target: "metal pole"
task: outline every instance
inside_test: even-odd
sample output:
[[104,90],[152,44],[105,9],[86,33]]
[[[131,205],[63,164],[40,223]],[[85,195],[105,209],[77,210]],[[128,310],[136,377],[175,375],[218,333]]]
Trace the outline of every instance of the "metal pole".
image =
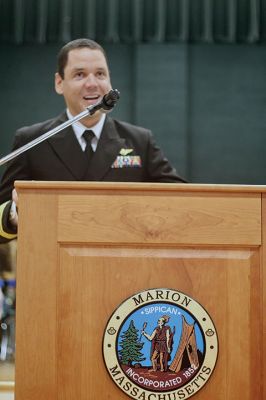
[[17,149],[5,156],[0,159],[0,166],[6,163],[31,148],[61,131],[73,123],[78,121],[86,116],[89,116],[93,114],[98,110],[102,109],[107,112],[112,110],[116,103],[119,98],[120,94],[117,89],[111,89],[99,102],[90,106],[86,107],[86,110],[85,110],[79,114],[51,130],[43,134],[37,138]]
[[43,134],[37,138],[17,149],[5,156],[0,159],[0,166],[15,158],[16,157],[31,148],[54,135],[67,127],[77,121],[78,121],[86,116],[91,115],[90,110],[91,105],[84,111],[72,118],[51,130]]

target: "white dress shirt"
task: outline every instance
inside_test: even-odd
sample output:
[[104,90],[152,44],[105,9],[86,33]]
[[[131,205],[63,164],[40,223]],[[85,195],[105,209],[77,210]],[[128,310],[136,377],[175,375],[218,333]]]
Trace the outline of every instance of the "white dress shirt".
[[[91,144],[93,151],[97,151],[96,150],[101,134],[104,123],[105,122],[106,114],[102,113],[101,117],[97,124],[89,128],[88,128],[79,121],[78,121],[71,125],[73,129],[77,139],[83,151],[85,151],[86,145],[87,144],[86,140],[82,136],[85,130],[89,130],[88,129],[93,131],[95,135],[93,139],[92,140]],[[69,119],[73,118],[73,117],[68,109],[67,108],[66,112]]]

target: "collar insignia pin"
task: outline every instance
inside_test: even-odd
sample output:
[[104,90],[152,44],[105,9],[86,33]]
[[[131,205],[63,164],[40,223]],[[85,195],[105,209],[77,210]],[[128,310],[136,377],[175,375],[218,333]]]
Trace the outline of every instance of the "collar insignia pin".
[[123,148],[121,149],[119,154],[123,156],[125,156],[131,153],[132,151],[133,153],[133,149],[127,149]]

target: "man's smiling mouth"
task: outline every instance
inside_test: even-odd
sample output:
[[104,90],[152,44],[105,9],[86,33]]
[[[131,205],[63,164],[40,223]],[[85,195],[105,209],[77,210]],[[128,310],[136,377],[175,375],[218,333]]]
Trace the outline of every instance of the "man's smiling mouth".
[[86,95],[88,96],[84,96],[83,99],[87,101],[96,101],[100,100],[100,97],[102,96],[98,95]]

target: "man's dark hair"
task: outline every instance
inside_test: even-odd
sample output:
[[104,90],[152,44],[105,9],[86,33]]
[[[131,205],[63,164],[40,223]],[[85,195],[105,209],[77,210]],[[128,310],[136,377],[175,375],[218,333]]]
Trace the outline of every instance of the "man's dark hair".
[[69,42],[61,48],[61,49],[58,54],[57,59],[57,71],[62,78],[64,78],[64,70],[68,60],[68,53],[72,50],[82,48],[86,48],[86,47],[93,50],[100,50],[103,54],[106,60],[107,65],[108,64],[106,54],[102,46],[96,42],[90,39],[84,38],[80,38],[82,39],[77,39]]

